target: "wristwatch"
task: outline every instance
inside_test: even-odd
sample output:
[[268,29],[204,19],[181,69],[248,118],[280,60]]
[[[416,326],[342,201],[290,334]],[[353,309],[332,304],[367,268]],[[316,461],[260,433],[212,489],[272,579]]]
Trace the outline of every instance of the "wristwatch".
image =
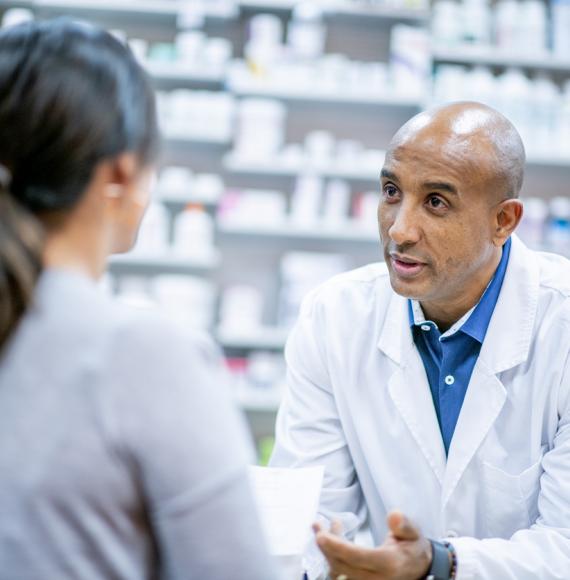
[[432,548],[432,562],[425,580],[452,580],[452,565],[450,557],[450,550],[447,544],[441,542],[430,540]]

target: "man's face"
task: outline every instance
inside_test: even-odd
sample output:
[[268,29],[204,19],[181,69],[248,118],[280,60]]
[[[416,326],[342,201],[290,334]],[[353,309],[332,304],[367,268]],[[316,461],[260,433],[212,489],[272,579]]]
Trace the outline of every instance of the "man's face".
[[454,143],[446,140],[417,138],[408,140],[392,149],[388,154],[382,172],[381,184],[382,188],[378,211],[379,227],[392,287],[398,294],[424,302],[439,304],[458,299],[477,280],[477,276],[490,261],[495,250],[492,241],[494,217],[498,200],[490,193],[495,177],[485,155],[470,143]]

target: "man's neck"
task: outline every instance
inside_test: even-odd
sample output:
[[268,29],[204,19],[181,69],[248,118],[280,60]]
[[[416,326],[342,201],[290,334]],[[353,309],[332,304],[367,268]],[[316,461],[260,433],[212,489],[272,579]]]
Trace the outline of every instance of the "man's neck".
[[488,264],[473,279],[469,286],[458,297],[454,299],[447,297],[443,300],[439,301],[421,301],[420,303],[426,319],[435,322],[441,332],[445,332],[475,306],[481,298],[494,275],[501,260],[502,252],[500,247]]

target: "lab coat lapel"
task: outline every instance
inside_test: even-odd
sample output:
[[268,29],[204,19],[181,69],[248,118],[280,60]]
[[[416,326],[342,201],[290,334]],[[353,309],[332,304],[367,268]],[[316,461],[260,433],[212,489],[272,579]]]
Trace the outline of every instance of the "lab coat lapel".
[[427,461],[433,470],[438,480],[443,484],[446,458],[442,439],[423,363],[414,343],[409,326],[406,299],[393,293],[387,312],[377,347],[399,366],[389,379],[388,389],[395,406]]
[[443,491],[443,506],[447,503],[467,466],[472,459],[499,415],[509,394],[497,375],[525,361],[528,356],[537,309],[539,278],[538,265],[535,257],[516,236],[513,236],[510,258],[502,288],[468,387],[450,447]]
[[506,400],[507,395],[504,386],[496,376],[478,362],[474,369],[451,443],[447,462],[442,501],[445,506],[462,475],[498,416]]

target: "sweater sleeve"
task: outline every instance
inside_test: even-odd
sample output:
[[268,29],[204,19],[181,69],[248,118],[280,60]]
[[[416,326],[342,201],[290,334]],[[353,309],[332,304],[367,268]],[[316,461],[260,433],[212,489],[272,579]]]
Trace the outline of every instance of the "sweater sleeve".
[[217,351],[205,337],[193,336],[160,320],[146,321],[120,331],[110,352],[108,392],[113,394],[107,421],[119,454],[129,465],[140,488],[157,545],[163,577],[173,580],[189,578],[269,580],[279,576],[268,555],[248,479],[247,466],[253,456],[243,420],[233,404]]

